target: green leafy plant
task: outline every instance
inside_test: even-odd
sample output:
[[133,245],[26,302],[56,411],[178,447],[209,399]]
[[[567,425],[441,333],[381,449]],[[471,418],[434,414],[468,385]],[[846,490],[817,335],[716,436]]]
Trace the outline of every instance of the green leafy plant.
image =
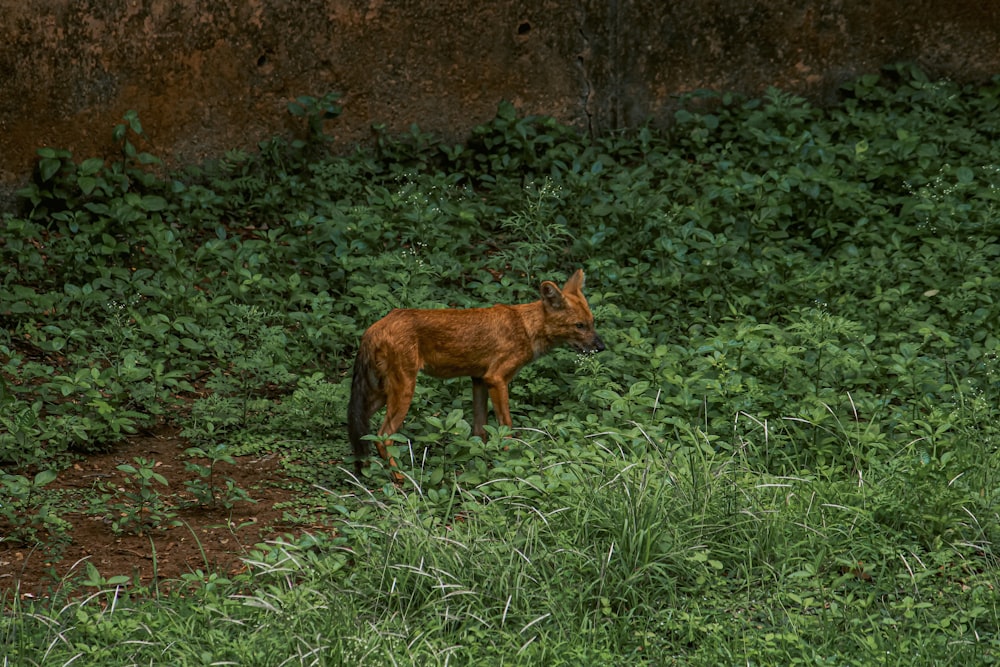
[[538,267],[546,266],[566,250],[572,236],[566,219],[559,209],[563,203],[557,186],[550,180],[544,180],[539,187],[530,186],[524,209],[515,213],[500,222],[501,230],[510,238],[509,247],[497,255],[500,262],[530,280],[538,280]]
[[288,104],[288,110],[294,116],[303,118],[307,121],[308,129],[308,138],[310,142],[331,142],[333,138],[325,133],[325,121],[334,119],[342,113],[342,106],[336,102],[343,96],[335,92],[330,92],[319,98],[308,96],[299,96],[292,102]]
[[0,470],[0,518],[4,519],[11,531],[4,537],[29,545],[42,544],[48,551],[57,551],[69,541],[70,523],[59,516],[59,507],[56,501],[46,493],[45,487],[56,479],[57,473],[51,470],[40,471],[30,478],[20,475],[9,474]]
[[237,502],[255,502],[244,489],[240,488],[232,478],[226,477],[219,478],[217,468],[220,463],[234,465],[237,461],[228,453],[226,444],[219,444],[209,448],[192,447],[184,451],[188,456],[207,459],[208,465],[190,461],[185,462],[185,469],[196,474],[194,479],[185,482],[185,489],[193,495],[198,504],[211,507],[220,506],[230,510]]
[[41,406],[38,402],[28,405],[7,393],[6,384],[0,375],[0,424],[7,430],[0,434],[0,461],[11,462],[20,467],[36,463],[45,459],[46,455],[39,438],[41,431],[38,425]]
[[206,400],[198,402],[192,411],[197,427],[184,430],[183,435],[196,439],[220,437],[227,433],[245,428],[252,422],[260,419],[272,402],[262,395],[270,391],[284,391],[297,377],[285,365],[287,335],[283,327],[266,323],[270,315],[257,306],[241,305],[234,308],[235,319],[222,330],[216,330],[207,344],[223,364],[214,368],[205,385],[213,392]]
[[116,533],[132,532],[140,535],[154,529],[177,524],[176,519],[177,513],[168,503],[156,486],[169,486],[168,480],[160,473],[156,471],[156,461],[137,456],[131,464],[121,464],[115,468],[125,475],[120,486],[109,485],[105,487],[106,493],[102,509],[110,514],[111,529]]

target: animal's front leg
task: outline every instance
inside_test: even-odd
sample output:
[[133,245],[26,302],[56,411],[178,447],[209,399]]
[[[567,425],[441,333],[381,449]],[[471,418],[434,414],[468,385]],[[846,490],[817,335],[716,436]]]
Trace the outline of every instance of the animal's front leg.
[[489,393],[487,386],[482,378],[472,377],[473,389],[473,435],[478,436],[485,440],[485,431],[484,427],[487,419],[487,401]]
[[485,381],[489,389],[489,396],[493,406],[498,423],[505,426],[512,427],[512,422],[509,409],[508,388],[507,383],[502,381],[493,382]]

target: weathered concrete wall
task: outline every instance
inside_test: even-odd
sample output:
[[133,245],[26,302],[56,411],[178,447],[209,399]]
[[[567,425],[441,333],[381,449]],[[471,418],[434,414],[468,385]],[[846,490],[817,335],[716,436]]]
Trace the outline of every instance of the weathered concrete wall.
[[253,0],[213,3],[192,0],[0,0],[0,189],[21,182],[32,168],[36,148],[44,145],[67,148],[82,157],[108,152],[111,129],[127,109],[137,109],[153,145],[148,150],[176,162],[194,162],[293,128],[285,103],[299,95],[341,91],[345,114],[331,126],[343,146],[367,139],[374,121],[401,132],[411,123],[456,139],[493,115],[500,99],[511,99],[524,113],[543,113],[595,131],[669,118],[675,94],[699,88],[726,89],[757,93],[772,84],[823,101],[845,80],[898,60],[913,60],[932,74],[974,80],[1000,73],[1000,3],[964,0],[503,0],[498,2],[394,0]]
[[672,109],[672,95],[701,88],[758,94],[771,85],[823,102],[833,99],[840,84],[888,64],[906,61],[916,63],[931,75],[974,81],[1000,74],[1000,3],[959,0],[686,0],[604,3],[592,0],[585,30],[600,46],[590,64],[597,92],[593,113],[602,126],[634,125],[648,118],[663,119]]

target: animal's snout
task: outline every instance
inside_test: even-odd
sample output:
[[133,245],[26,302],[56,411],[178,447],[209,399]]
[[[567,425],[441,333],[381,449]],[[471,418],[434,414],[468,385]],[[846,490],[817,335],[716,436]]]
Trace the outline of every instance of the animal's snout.
[[606,347],[602,339],[596,334],[595,334],[593,339],[587,351],[593,353],[604,351]]

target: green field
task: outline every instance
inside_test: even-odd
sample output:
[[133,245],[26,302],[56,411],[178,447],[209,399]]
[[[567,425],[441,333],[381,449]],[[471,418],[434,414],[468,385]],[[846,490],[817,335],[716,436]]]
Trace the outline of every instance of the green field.
[[[1,541],[56,555],[74,538],[66,504],[82,502],[54,490],[66,466],[158,424],[172,424],[192,446],[217,458],[277,453],[301,496],[287,511],[312,528],[248,550],[246,572],[153,589],[129,584],[129,572],[90,572],[79,580],[54,582],[50,598],[28,598],[4,582],[0,643],[1,665],[976,665],[1000,662],[1000,563],[993,547],[1000,534],[1000,78],[982,88],[935,81],[908,67],[892,67],[842,88],[840,102],[822,109],[775,89],[759,99],[708,93],[685,97],[669,132],[646,129],[588,139],[546,117],[523,117],[507,104],[459,145],[419,131],[396,137],[376,127],[373,145],[349,155],[330,155],[337,96],[299,99],[289,110],[302,119],[302,137],[264,141],[257,150],[175,173],[149,154],[139,117],[129,112],[109,139],[110,160],[41,148],[37,173],[0,229],[0,522],[7,527]],[[561,349],[525,368],[510,388],[514,430],[490,428],[488,442],[472,437],[469,382],[422,379],[396,449],[410,482],[398,490],[376,462],[361,481],[352,478],[344,420],[353,354],[363,329],[394,307],[476,306],[535,300],[541,280],[562,281],[579,266],[606,351],[586,358]],[[127,492],[88,499],[114,517],[109,529],[155,536],[170,519],[170,486],[148,460],[135,460]],[[206,502],[240,504],[244,490],[222,481],[200,491]]]

